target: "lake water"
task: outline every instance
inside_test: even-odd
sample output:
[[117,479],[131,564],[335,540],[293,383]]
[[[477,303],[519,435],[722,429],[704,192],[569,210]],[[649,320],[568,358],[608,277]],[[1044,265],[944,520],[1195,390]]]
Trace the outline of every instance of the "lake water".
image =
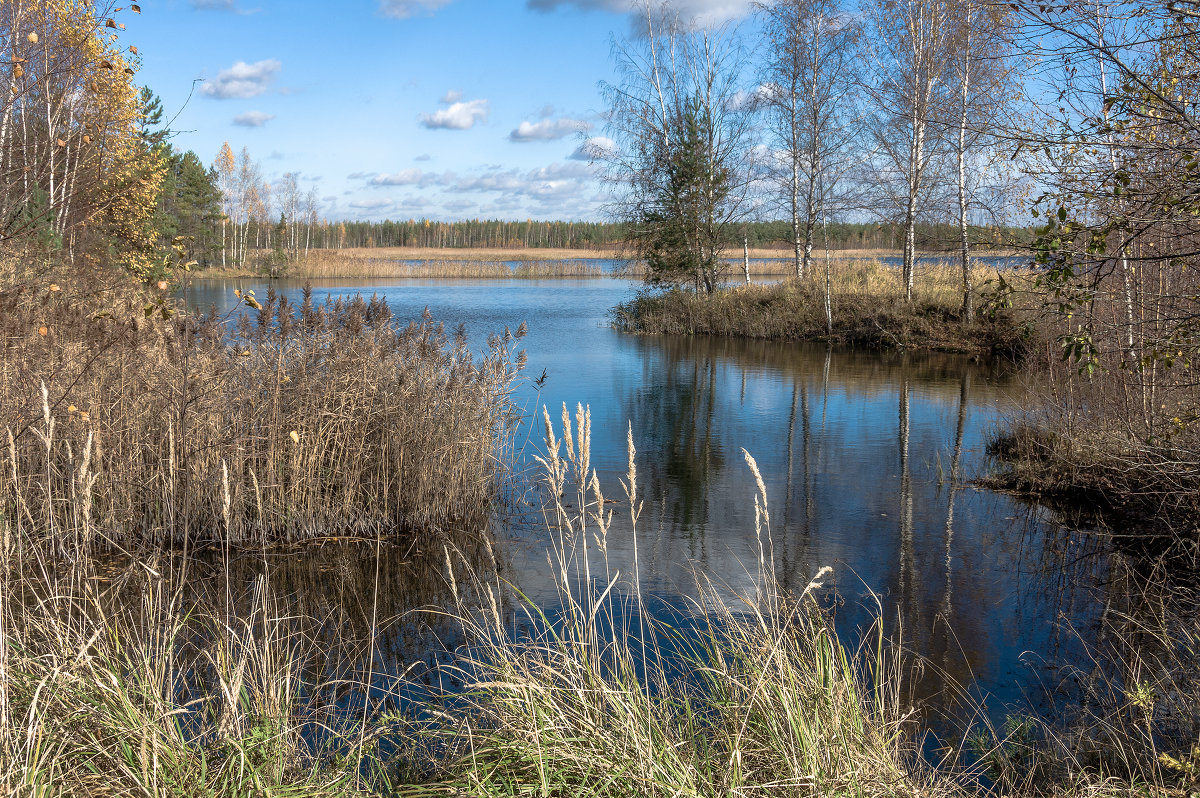
[[[989,432],[1016,396],[1014,378],[1003,369],[949,356],[829,350],[822,346],[727,339],[630,336],[608,327],[608,309],[638,290],[633,282],[603,278],[584,280],[344,280],[313,283],[317,297],[358,293],[384,296],[399,319],[418,317],[425,308],[450,327],[464,323],[477,349],[489,333],[526,322],[528,367],[515,399],[531,417],[544,404],[557,421],[562,403],[590,405],[593,425],[592,461],[609,496],[621,495],[617,479],[626,472],[626,425],[632,426],[645,511],[638,533],[641,582],[666,605],[684,609],[697,597],[697,576],[717,583],[730,593],[752,593],[760,546],[754,530],[754,483],[740,449],[749,450],[760,466],[770,501],[774,569],[784,586],[801,590],[822,565],[835,568],[822,599],[836,608],[839,629],[850,639],[880,610],[889,630],[902,626],[907,646],[932,662],[919,692],[936,696],[948,678],[977,686],[993,709],[1038,699],[1050,671],[1075,645],[1061,622],[1088,629],[1105,602],[1104,561],[1088,535],[1060,526],[1047,511],[969,483],[989,467],[984,449]],[[343,624],[366,616],[359,588],[370,581],[375,564],[368,551],[291,555],[278,563],[300,605],[338,603]],[[544,531],[515,526],[504,531],[498,551],[502,575],[535,602],[551,601]],[[414,605],[438,601],[438,556],[425,563],[404,551],[385,562],[382,617],[406,618]],[[448,632],[408,619],[391,627],[377,667],[393,674],[432,654],[423,651]],[[266,294],[267,281],[201,280],[192,286],[188,301],[199,308],[234,306],[234,288]],[[626,574],[632,569],[632,533],[618,523],[609,537],[609,563]],[[540,426],[520,432],[520,455],[526,463],[540,448]],[[274,281],[274,288],[299,302],[301,282]]]

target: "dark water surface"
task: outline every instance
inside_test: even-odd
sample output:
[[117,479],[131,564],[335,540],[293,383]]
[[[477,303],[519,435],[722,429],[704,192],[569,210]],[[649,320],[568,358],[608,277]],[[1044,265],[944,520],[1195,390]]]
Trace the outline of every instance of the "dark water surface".
[[[490,332],[527,323],[528,368],[516,398],[530,416],[546,404],[557,424],[562,403],[590,405],[593,425],[592,461],[609,496],[621,495],[617,479],[626,472],[626,424],[632,425],[645,512],[638,533],[640,575],[647,591],[680,608],[697,599],[696,576],[715,581],[731,594],[753,594],[760,550],[754,527],[754,481],[740,450],[749,450],[761,467],[770,503],[774,569],[784,586],[801,590],[822,565],[835,568],[825,600],[837,605],[838,624],[851,637],[877,613],[932,665],[919,690],[935,696],[949,678],[977,686],[993,708],[1034,698],[1054,687],[1052,668],[1072,639],[1056,621],[1087,629],[1102,607],[1104,558],[1092,552],[1089,536],[1058,525],[1048,512],[968,483],[986,469],[985,437],[1015,396],[1013,377],[1002,370],[950,356],[829,350],[820,346],[725,339],[629,336],[608,328],[607,309],[633,295],[637,285],[618,279],[508,280],[363,280],[315,282],[316,296],[380,293],[400,319],[418,317],[425,308],[449,327],[464,323],[476,349]],[[364,603],[375,567],[373,557],[325,552],[281,559],[281,572],[300,603],[337,604],[345,625],[370,614]],[[445,602],[437,556],[420,562],[407,552],[386,561],[381,617],[405,619],[416,604]],[[550,601],[555,595],[547,567],[545,531],[510,530],[498,550],[503,576],[534,601]],[[376,667],[394,674],[431,654],[420,649],[448,633],[405,620],[391,624]],[[265,296],[268,282],[211,280],[194,283],[188,301],[198,308],[233,307],[235,287]],[[608,544],[609,565],[627,574],[632,571],[633,536],[619,506]],[[522,458],[541,452],[540,424],[521,430]],[[301,282],[275,281],[274,287],[298,302]],[[546,374],[541,390],[531,381]]]

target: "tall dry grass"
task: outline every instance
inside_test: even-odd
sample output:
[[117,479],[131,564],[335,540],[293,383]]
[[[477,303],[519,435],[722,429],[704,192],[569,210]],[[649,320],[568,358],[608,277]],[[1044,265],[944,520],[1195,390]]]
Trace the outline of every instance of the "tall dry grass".
[[[1021,355],[1033,330],[1024,320],[1026,315],[1009,310],[965,320],[961,318],[961,273],[950,263],[919,264],[913,302],[906,302],[900,270],[873,260],[834,261],[831,265],[831,296],[832,334],[827,331],[823,279],[789,279],[775,285],[741,285],[709,295],[678,289],[660,293],[645,293],[613,310],[616,327],[635,333],[734,336],[780,340],[818,340],[882,348],[919,348],[979,354]],[[998,269],[977,264],[971,280],[980,294],[997,284]]]
[[492,337],[490,351],[478,358],[428,316],[410,323],[396,320],[383,300],[357,297],[316,304],[308,291],[300,308],[271,293],[260,300],[246,296],[235,320],[185,314],[161,291],[136,297],[127,287],[95,288],[66,282],[0,292],[0,525],[18,538],[40,537],[64,556],[102,547],[218,542],[234,545],[264,545],[335,536],[409,532],[433,534],[459,528],[477,530],[485,523],[494,497],[510,419],[508,389],[520,366],[512,357],[513,334]]
[[[614,510],[590,465],[590,413],[581,407],[571,419],[565,409],[558,433],[546,416],[547,454],[541,463],[546,474],[547,522],[553,541],[548,563],[558,589],[558,601],[542,609],[519,601],[517,621],[507,620],[498,590],[478,609],[462,603],[452,611],[466,622],[474,643],[457,667],[468,686],[449,716],[420,730],[437,741],[444,760],[433,765],[424,794],[641,796],[824,795],[944,795],[951,785],[919,760],[901,691],[899,659],[877,634],[857,654],[844,648],[814,598],[828,569],[821,570],[800,596],[783,595],[766,563],[772,562],[770,513],[761,476],[752,511],[762,550],[755,593],[732,600],[713,584],[703,587],[686,624],[675,626],[656,611],[641,583],[637,560],[641,500],[632,439],[620,510]],[[634,551],[632,571],[618,572],[607,557],[614,512],[626,513]],[[746,461],[756,476],[758,468],[749,454]]]
[[[772,522],[766,488],[752,456],[744,458],[758,488],[746,511],[761,546],[752,591],[739,596],[707,583],[678,624],[658,612],[638,573],[641,500],[633,441],[620,503],[605,495],[591,464],[590,414],[582,407],[570,418],[556,431],[547,418],[544,507],[558,601],[539,608],[493,574],[446,552],[449,604],[429,610],[462,625],[469,637],[446,674],[464,680],[464,691],[436,695],[404,716],[380,711],[413,695],[402,680],[373,682],[376,629],[393,621],[373,613],[368,645],[351,644],[359,668],[323,667],[330,647],[272,586],[265,561],[240,612],[191,597],[184,574],[135,557],[117,570],[94,558],[59,564],[19,558],[16,550],[37,551],[36,540],[11,540],[0,562],[0,790],[18,796],[464,795],[653,796],[978,796],[977,776],[985,770],[1002,794],[1016,796],[1186,796],[1200,767],[1195,747],[1197,617],[1166,606],[1156,590],[1108,626],[1115,633],[1083,668],[1063,679],[1087,694],[1061,726],[1029,717],[951,744],[945,762],[975,757],[968,770],[938,769],[920,753],[920,718],[906,702],[900,648],[873,631],[858,651],[846,649],[816,600],[825,569],[798,595],[784,595],[767,564],[774,562]],[[615,535],[632,534],[631,570],[619,572],[607,552]],[[618,512],[630,525],[617,531]]]

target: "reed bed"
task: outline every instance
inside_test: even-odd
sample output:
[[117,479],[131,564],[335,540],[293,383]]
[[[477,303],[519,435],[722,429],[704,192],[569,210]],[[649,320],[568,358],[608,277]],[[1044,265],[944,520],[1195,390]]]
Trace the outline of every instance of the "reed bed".
[[[912,303],[906,302],[900,270],[873,260],[833,261],[831,271],[832,335],[827,330],[824,305],[824,281],[817,278],[789,279],[774,285],[742,285],[707,295],[681,289],[645,293],[613,310],[616,327],[633,333],[735,336],[779,340],[815,340],[883,348],[915,348],[967,353],[1020,356],[1032,331],[1025,314],[999,308],[971,319],[960,319],[962,302],[961,273],[951,263],[919,264]],[[984,294],[996,284],[999,273],[994,267],[976,266],[971,279],[977,293]],[[1005,279],[1017,279],[1011,272]]]
[[379,298],[314,302],[309,290],[299,308],[271,292],[262,301],[246,295],[234,319],[184,314],[163,292],[137,297],[124,286],[112,290],[65,283],[0,292],[0,438],[4,475],[0,483],[0,527],[13,539],[41,538],[61,555],[74,556],[93,549],[207,543],[238,546],[276,544],[337,536],[411,533],[438,536],[458,528],[479,533],[494,501],[510,418],[508,390],[520,367],[510,352],[516,335],[493,336],[490,350],[477,360],[467,349],[464,335],[451,336],[430,317],[401,323]]
[[336,251],[317,251],[294,266],[290,272],[306,278],[335,278],[358,277],[389,278],[462,278],[479,279],[595,277],[612,276],[599,265],[583,259],[559,259],[515,260],[511,261],[460,259],[400,260],[384,257],[347,257]]

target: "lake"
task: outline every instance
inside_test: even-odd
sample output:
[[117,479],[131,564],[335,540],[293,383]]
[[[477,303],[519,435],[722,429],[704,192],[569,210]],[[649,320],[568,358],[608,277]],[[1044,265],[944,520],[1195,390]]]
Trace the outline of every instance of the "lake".
[[[954,356],[833,350],[818,345],[727,339],[631,336],[609,328],[607,310],[638,290],[629,280],[599,278],[551,280],[343,280],[314,282],[316,298],[357,293],[382,295],[401,321],[428,310],[449,328],[464,323],[475,349],[492,333],[527,323],[527,367],[514,399],[528,417],[518,435],[518,466],[528,469],[541,448],[540,407],[547,406],[557,425],[563,403],[590,406],[593,426],[592,461],[608,496],[618,497],[626,465],[626,429],[631,424],[645,509],[637,534],[642,585],[664,607],[686,615],[700,579],[710,580],[730,595],[752,593],[760,550],[754,527],[754,481],[740,450],[749,450],[762,471],[770,504],[774,569],[784,587],[801,590],[822,565],[835,568],[822,596],[848,640],[881,612],[888,630],[902,628],[907,647],[933,664],[916,688],[925,698],[942,695],[947,679],[975,686],[995,714],[1008,704],[1038,703],[1055,666],[1075,656],[1076,630],[1092,628],[1106,600],[1105,558],[1091,535],[1064,526],[1043,509],[970,484],[990,467],[984,450],[989,433],[1021,393],[1011,370]],[[397,675],[417,661],[434,665],[452,632],[411,613],[417,606],[445,601],[442,554],[396,551],[384,553],[381,617],[397,618],[380,647],[378,670]],[[373,553],[324,551],[277,558],[279,577],[302,606],[338,605],[342,625],[366,616],[361,595],[375,572]],[[544,527],[501,523],[495,558],[502,577],[536,603],[553,600]],[[233,308],[235,287],[264,295],[270,285],[299,303],[300,281],[197,280],[186,298],[195,307]],[[610,567],[630,573],[634,539],[621,506],[607,545]],[[255,567],[244,563],[247,581]]]

